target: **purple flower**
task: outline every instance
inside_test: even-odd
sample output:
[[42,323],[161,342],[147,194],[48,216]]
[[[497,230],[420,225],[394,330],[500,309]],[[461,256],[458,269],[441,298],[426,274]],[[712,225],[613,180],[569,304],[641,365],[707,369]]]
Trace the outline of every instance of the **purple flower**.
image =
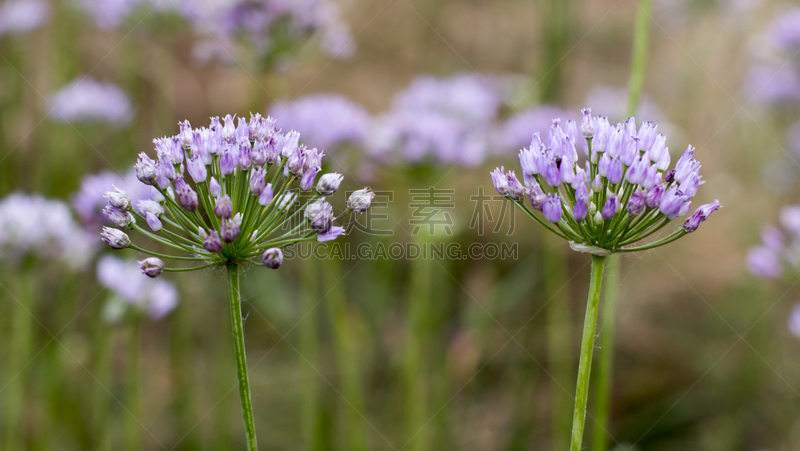
[[317,94],[304,97],[287,104],[277,103],[270,111],[271,116],[276,119],[276,124],[285,129],[299,130],[303,135],[306,142],[322,148],[329,149],[347,143],[361,145],[365,142],[370,122],[370,117],[364,108],[339,95],[327,94]]
[[259,196],[265,187],[267,182],[265,180],[267,173],[265,169],[261,167],[258,167],[251,170],[250,180],[249,187],[251,193],[256,196]]
[[311,190],[314,186],[314,182],[316,181],[316,177],[321,168],[318,167],[311,167],[306,169],[302,177],[300,185],[300,190]]
[[341,174],[335,173],[329,173],[321,176],[318,181],[316,189],[318,194],[325,196],[329,196],[333,194],[338,191],[339,187],[342,182],[344,178]]
[[188,211],[195,211],[198,206],[198,198],[197,194],[184,180],[182,176],[179,175],[175,177],[175,191],[178,203],[180,206]]
[[203,247],[210,252],[219,252],[223,249],[223,244],[217,231],[213,229],[211,232],[202,237],[204,241]]
[[102,241],[109,245],[112,249],[122,249],[126,248],[130,246],[131,242],[129,238],[125,233],[120,230],[113,228],[103,227],[101,234]]
[[276,269],[280,267],[283,261],[283,252],[278,248],[270,248],[265,251],[262,255],[262,261],[265,266],[271,269]]
[[348,200],[347,205],[350,210],[355,213],[362,213],[369,209],[371,203],[375,196],[375,193],[368,188],[363,188],[365,189],[358,190],[352,193]]
[[345,234],[345,228],[338,226],[332,226],[326,233],[317,234],[317,242],[325,242],[337,239],[339,237]]
[[264,187],[259,195],[258,203],[263,206],[269,205],[273,199],[274,195],[271,183],[267,183],[265,187]]
[[[691,200],[703,183],[699,174],[700,164],[694,157],[694,149],[691,145],[673,170],[665,172],[670,160],[665,137],[657,133],[658,125],[645,121],[638,129],[634,118],[612,125],[603,116],[592,116],[591,110],[584,110],[580,133],[576,121],[553,119],[545,140],[539,133],[533,133],[529,147],[523,148],[518,155],[526,189],[516,178],[513,171],[497,168],[491,174],[496,190],[520,206],[527,191],[533,210],[541,210],[545,219],[558,224],[557,230],[549,226],[551,231],[570,241],[573,249],[603,255],[615,252],[630,252],[648,249],[671,242],[694,230],[720,206],[718,201],[701,206],[684,224],[683,229],[677,229],[668,236],[644,245],[634,244],[654,234],[654,228],[666,225],[663,220],[672,220],[687,213],[691,205]],[[584,149],[585,160],[579,159],[578,147]],[[549,184],[547,196],[540,187]],[[577,225],[590,217],[591,221]]]
[[50,100],[51,109],[49,116],[52,120],[71,123],[88,122],[104,122],[119,126],[127,125],[134,116],[131,102],[128,97],[118,86],[108,83],[99,82],[87,77],[83,77],[75,80],[62,88],[54,94]]
[[214,176],[212,177],[209,183],[209,194],[214,197],[218,197],[221,196],[221,186]]
[[606,202],[601,211],[603,219],[607,221],[613,219],[614,215],[615,216],[620,204],[618,199],[615,195],[611,194],[606,201]]
[[233,215],[233,207],[231,199],[228,195],[225,195],[217,199],[214,209],[214,212],[217,217],[223,219],[230,219]]
[[138,262],[139,268],[142,272],[142,274],[148,276],[146,277],[154,278],[158,277],[164,270],[164,263],[161,259],[154,257],[150,257]]
[[560,221],[562,213],[561,200],[559,195],[555,194],[549,194],[546,199],[542,207],[543,214],[546,219],[554,223],[558,223]]
[[221,230],[221,235],[224,242],[230,243],[236,240],[239,235],[241,231],[241,214],[237,212],[237,215],[230,219],[224,220],[222,221]]
[[150,212],[146,212],[146,222],[153,232],[157,232],[162,229],[163,225],[159,218],[154,214]]
[[196,154],[192,159],[187,158],[186,167],[187,171],[190,175],[195,183],[201,183],[206,181],[207,175],[207,169],[206,164],[200,155]]

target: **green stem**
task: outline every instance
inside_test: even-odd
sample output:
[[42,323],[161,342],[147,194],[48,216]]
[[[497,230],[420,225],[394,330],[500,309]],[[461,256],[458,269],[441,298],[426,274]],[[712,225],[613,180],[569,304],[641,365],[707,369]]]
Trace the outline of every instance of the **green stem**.
[[[606,451],[608,447],[607,433],[610,415],[610,401],[613,372],[614,335],[616,320],[616,307],[618,295],[620,259],[618,255],[612,255],[608,263],[608,275],[609,279],[605,290],[606,306],[604,312],[603,328],[604,332],[601,342],[598,382],[596,389],[595,416],[596,423],[594,428],[593,451]],[[650,34],[652,7],[652,0],[640,0],[634,32],[631,69],[629,82],[628,115],[633,116],[638,108],[645,79]]]
[[138,420],[140,417],[140,399],[141,349],[141,320],[137,318],[131,326],[128,345],[128,359],[126,391],[126,406],[129,412],[125,417],[126,419],[125,426],[126,448],[132,451],[140,449],[140,426]]
[[323,275],[326,287],[331,287],[325,300],[328,307],[333,333],[333,342],[339,371],[341,375],[342,393],[348,404],[344,406],[344,427],[347,439],[347,449],[353,451],[366,450],[370,448],[367,444],[367,432],[364,428],[366,424],[360,415],[365,409],[365,397],[362,389],[361,372],[358,364],[364,355],[363,343],[368,341],[358,337],[359,328],[358,317],[348,310],[346,303],[346,296],[343,285],[337,282],[342,278],[339,260],[332,260],[323,265]]
[[595,333],[602,280],[605,261],[605,257],[592,255],[592,261],[590,281],[580,354],[573,419],[571,441],[571,451],[581,451],[585,421],[590,378],[591,366],[595,337]]
[[108,451],[112,450],[111,435],[110,397],[105,387],[111,387],[111,379],[112,361],[115,335],[105,321],[98,320],[94,336],[95,354],[94,374],[96,374],[99,382],[94,384],[92,395],[94,438],[94,449],[100,451]]
[[5,434],[5,449],[23,449],[25,427],[22,423],[23,412],[25,403],[26,382],[29,378],[26,366],[30,358],[33,335],[32,331],[33,327],[34,289],[36,281],[31,273],[26,271],[20,275],[16,292],[12,297],[10,304],[12,310],[11,327],[12,332],[9,342],[10,346],[6,377],[7,385],[4,390],[5,406]]
[[548,236],[543,240],[541,261],[544,271],[544,285],[547,302],[546,309],[547,328],[548,366],[554,380],[551,386],[552,406],[552,449],[563,450],[568,448],[570,429],[569,411],[572,406],[569,394],[557,388],[556,383],[570,390],[574,373],[570,327],[570,306],[568,291],[564,289],[567,279],[566,269],[567,265],[565,250],[559,245],[563,242],[554,237]]
[[251,399],[246,360],[243,323],[241,312],[240,269],[237,264],[228,264],[227,268],[231,300],[231,321],[239,386],[240,397],[244,420],[248,451],[257,451],[257,443]]
[[[316,306],[320,296],[318,284],[318,262],[314,259],[308,259],[302,264],[301,313],[306,315],[298,326],[299,332],[299,347],[301,355],[314,365],[319,365],[319,350],[318,313]],[[304,449],[311,451],[324,450],[324,428],[321,420],[323,413],[320,393],[319,376],[312,365],[302,361],[300,371],[302,375],[303,386],[301,402],[302,432],[304,445]]]
[[616,305],[618,297],[620,258],[618,254],[612,254],[607,261],[605,286],[604,290],[604,306],[601,331],[598,372],[597,376],[595,406],[595,424],[593,442],[593,451],[606,450],[608,446],[607,433],[607,427],[610,415],[610,396],[612,384]]

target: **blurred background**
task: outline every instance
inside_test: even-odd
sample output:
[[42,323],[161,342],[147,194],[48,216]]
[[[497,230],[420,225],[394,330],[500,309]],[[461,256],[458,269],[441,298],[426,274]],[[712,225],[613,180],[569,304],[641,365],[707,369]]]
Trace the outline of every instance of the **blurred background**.
[[[348,236],[317,251],[297,248],[278,271],[253,266],[244,277],[247,353],[261,450],[516,450],[567,449],[580,338],[589,274],[589,257],[574,252],[529,219],[511,213],[495,195],[488,172],[496,166],[518,167],[517,152],[535,132],[546,133],[552,118],[577,119],[583,106],[616,122],[625,118],[637,0],[297,0],[293,1],[155,0],[11,0],[0,4],[0,431],[1,450],[207,450],[244,448],[224,274],[216,270],[167,275],[151,282],[138,274],[135,250],[112,252],[100,245],[102,193],[113,184],[125,187],[138,152],[153,154],[152,139],[178,133],[177,121],[207,126],[210,116],[272,114],[284,130],[296,129],[307,146],[326,149],[326,169],[346,175],[343,191],[369,186],[378,193],[372,211],[348,227]],[[692,143],[707,182],[697,205],[719,198],[725,207],[696,232],[671,246],[621,258],[610,418],[601,435],[611,450],[800,450],[800,313],[793,312],[800,295],[797,195],[800,167],[800,13],[791,2],[776,0],[655,0],[651,12],[647,71],[636,120],[656,120],[675,158]],[[463,253],[415,259],[386,249],[407,249],[407,243],[444,245]],[[587,419],[587,448],[594,443],[594,417]],[[359,244],[374,252],[356,256]]]

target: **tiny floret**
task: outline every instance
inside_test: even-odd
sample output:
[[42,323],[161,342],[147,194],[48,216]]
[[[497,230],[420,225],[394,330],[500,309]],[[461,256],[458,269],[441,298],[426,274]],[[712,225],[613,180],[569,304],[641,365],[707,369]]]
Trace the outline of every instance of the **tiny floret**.
[[115,228],[103,227],[101,234],[102,240],[107,244],[113,249],[123,249],[129,247],[131,243],[130,239],[127,234]]
[[332,195],[337,192],[344,178],[343,175],[336,173],[329,173],[321,176],[318,181],[316,189],[319,194],[323,196],[328,196]]
[[358,190],[352,193],[348,200],[347,205],[350,210],[355,213],[363,213],[369,209],[376,194],[368,188],[363,188],[365,189]]
[[164,262],[160,259],[155,257],[151,257],[138,262],[139,268],[142,272],[142,274],[146,275],[147,277],[154,278],[158,277],[164,270]]
[[267,268],[274,269],[278,269],[283,262],[283,253],[280,248],[270,248],[265,250],[261,257],[263,263]]

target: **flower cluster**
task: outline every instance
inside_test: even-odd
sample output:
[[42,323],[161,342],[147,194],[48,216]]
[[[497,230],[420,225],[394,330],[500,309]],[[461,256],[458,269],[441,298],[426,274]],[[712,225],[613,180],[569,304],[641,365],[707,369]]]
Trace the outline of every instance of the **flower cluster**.
[[61,122],[105,122],[120,126],[129,123],[133,117],[133,107],[129,98],[119,87],[113,84],[101,82],[89,78],[83,77],[71,82],[63,87],[53,95],[50,101],[52,109],[50,115],[53,120]]
[[[333,172],[319,177],[324,152],[315,148],[309,149],[299,143],[300,134],[294,131],[283,134],[274,125],[274,119],[255,114],[248,121],[239,117],[238,126],[230,115],[224,117],[224,126],[217,117],[211,119],[211,126],[193,129],[188,121],[181,123],[179,135],[154,140],[157,156],[155,160],[142,152],[134,168],[138,181],[154,188],[158,196],[144,201],[135,210],[130,195],[119,188],[106,194],[108,204],[103,213],[119,228],[103,227],[102,238],[113,249],[132,248],[156,257],[202,262],[202,266],[166,269],[182,271],[229,264],[244,264],[258,258],[268,267],[277,268],[282,262],[282,248],[304,241],[330,241],[344,234],[344,229],[333,222],[348,213],[362,213],[368,209],[374,196],[368,188],[356,191],[350,197],[345,211],[336,217],[326,197],[336,193],[344,177]],[[156,253],[133,244],[123,229],[130,229],[188,255],[178,256]],[[161,258],[148,258],[139,263],[144,275],[155,277],[165,270]],[[147,224],[148,230],[141,226],[137,219]]]
[[800,264],[800,205],[792,205],[784,208],[781,212],[779,218],[783,230],[773,225],[765,225],[761,232],[762,244],[749,249],[746,259],[747,266],[750,272],[759,277],[770,279],[776,279],[782,276],[784,272],[784,265],[790,268],[797,268]]
[[127,264],[122,260],[107,254],[97,262],[97,277],[100,283],[115,295],[106,307],[104,315],[109,322],[117,322],[129,306],[147,314],[151,319],[156,320],[162,319],[176,307],[178,302],[178,292],[173,284],[164,280],[151,280],[140,276],[135,265]]
[[287,129],[292,129],[300,131],[308,142],[314,145],[329,149],[348,143],[359,145],[363,144],[366,137],[370,121],[370,117],[366,110],[361,106],[340,95],[328,94],[317,94],[304,97],[287,104],[278,103],[271,108],[270,113],[275,120],[277,125]]
[[[574,249],[599,255],[649,249],[666,244],[696,230],[720,205],[718,201],[701,206],[683,222],[683,226],[660,240],[641,246],[630,246],[654,234],[675,219],[688,213],[693,198],[703,183],[699,174],[700,164],[694,158],[694,148],[690,146],[672,170],[668,170],[670,163],[670,155],[665,136],[658,133],[656,123],[645,122],[637,129],[634,118],[612,126],[605,117],[592,117],[590,109],[584,109],[580,126],[571,120],[562,125],[559,119],[554,119],[546,142],[535,132],[530,147],[522,149],[519,155],[524,185],[517,178],[514,172],[498,168],[491,174],[496,189],[539,223],[568,241]],[[525,205],[526,197],[530,200],[531,208],[542,213],[543,219]],[[579,152],[586,160],[581,165]]]
[[82,269],[90,260],[96,249],[96,241],[75,222],[67,205],[61,201],[46,199],[40,196],[17,193],[13,193],[0,202],[0,255],[4,263],[19,264],[27,258],[33,257],[45,261],[58,261],[76,269]]

